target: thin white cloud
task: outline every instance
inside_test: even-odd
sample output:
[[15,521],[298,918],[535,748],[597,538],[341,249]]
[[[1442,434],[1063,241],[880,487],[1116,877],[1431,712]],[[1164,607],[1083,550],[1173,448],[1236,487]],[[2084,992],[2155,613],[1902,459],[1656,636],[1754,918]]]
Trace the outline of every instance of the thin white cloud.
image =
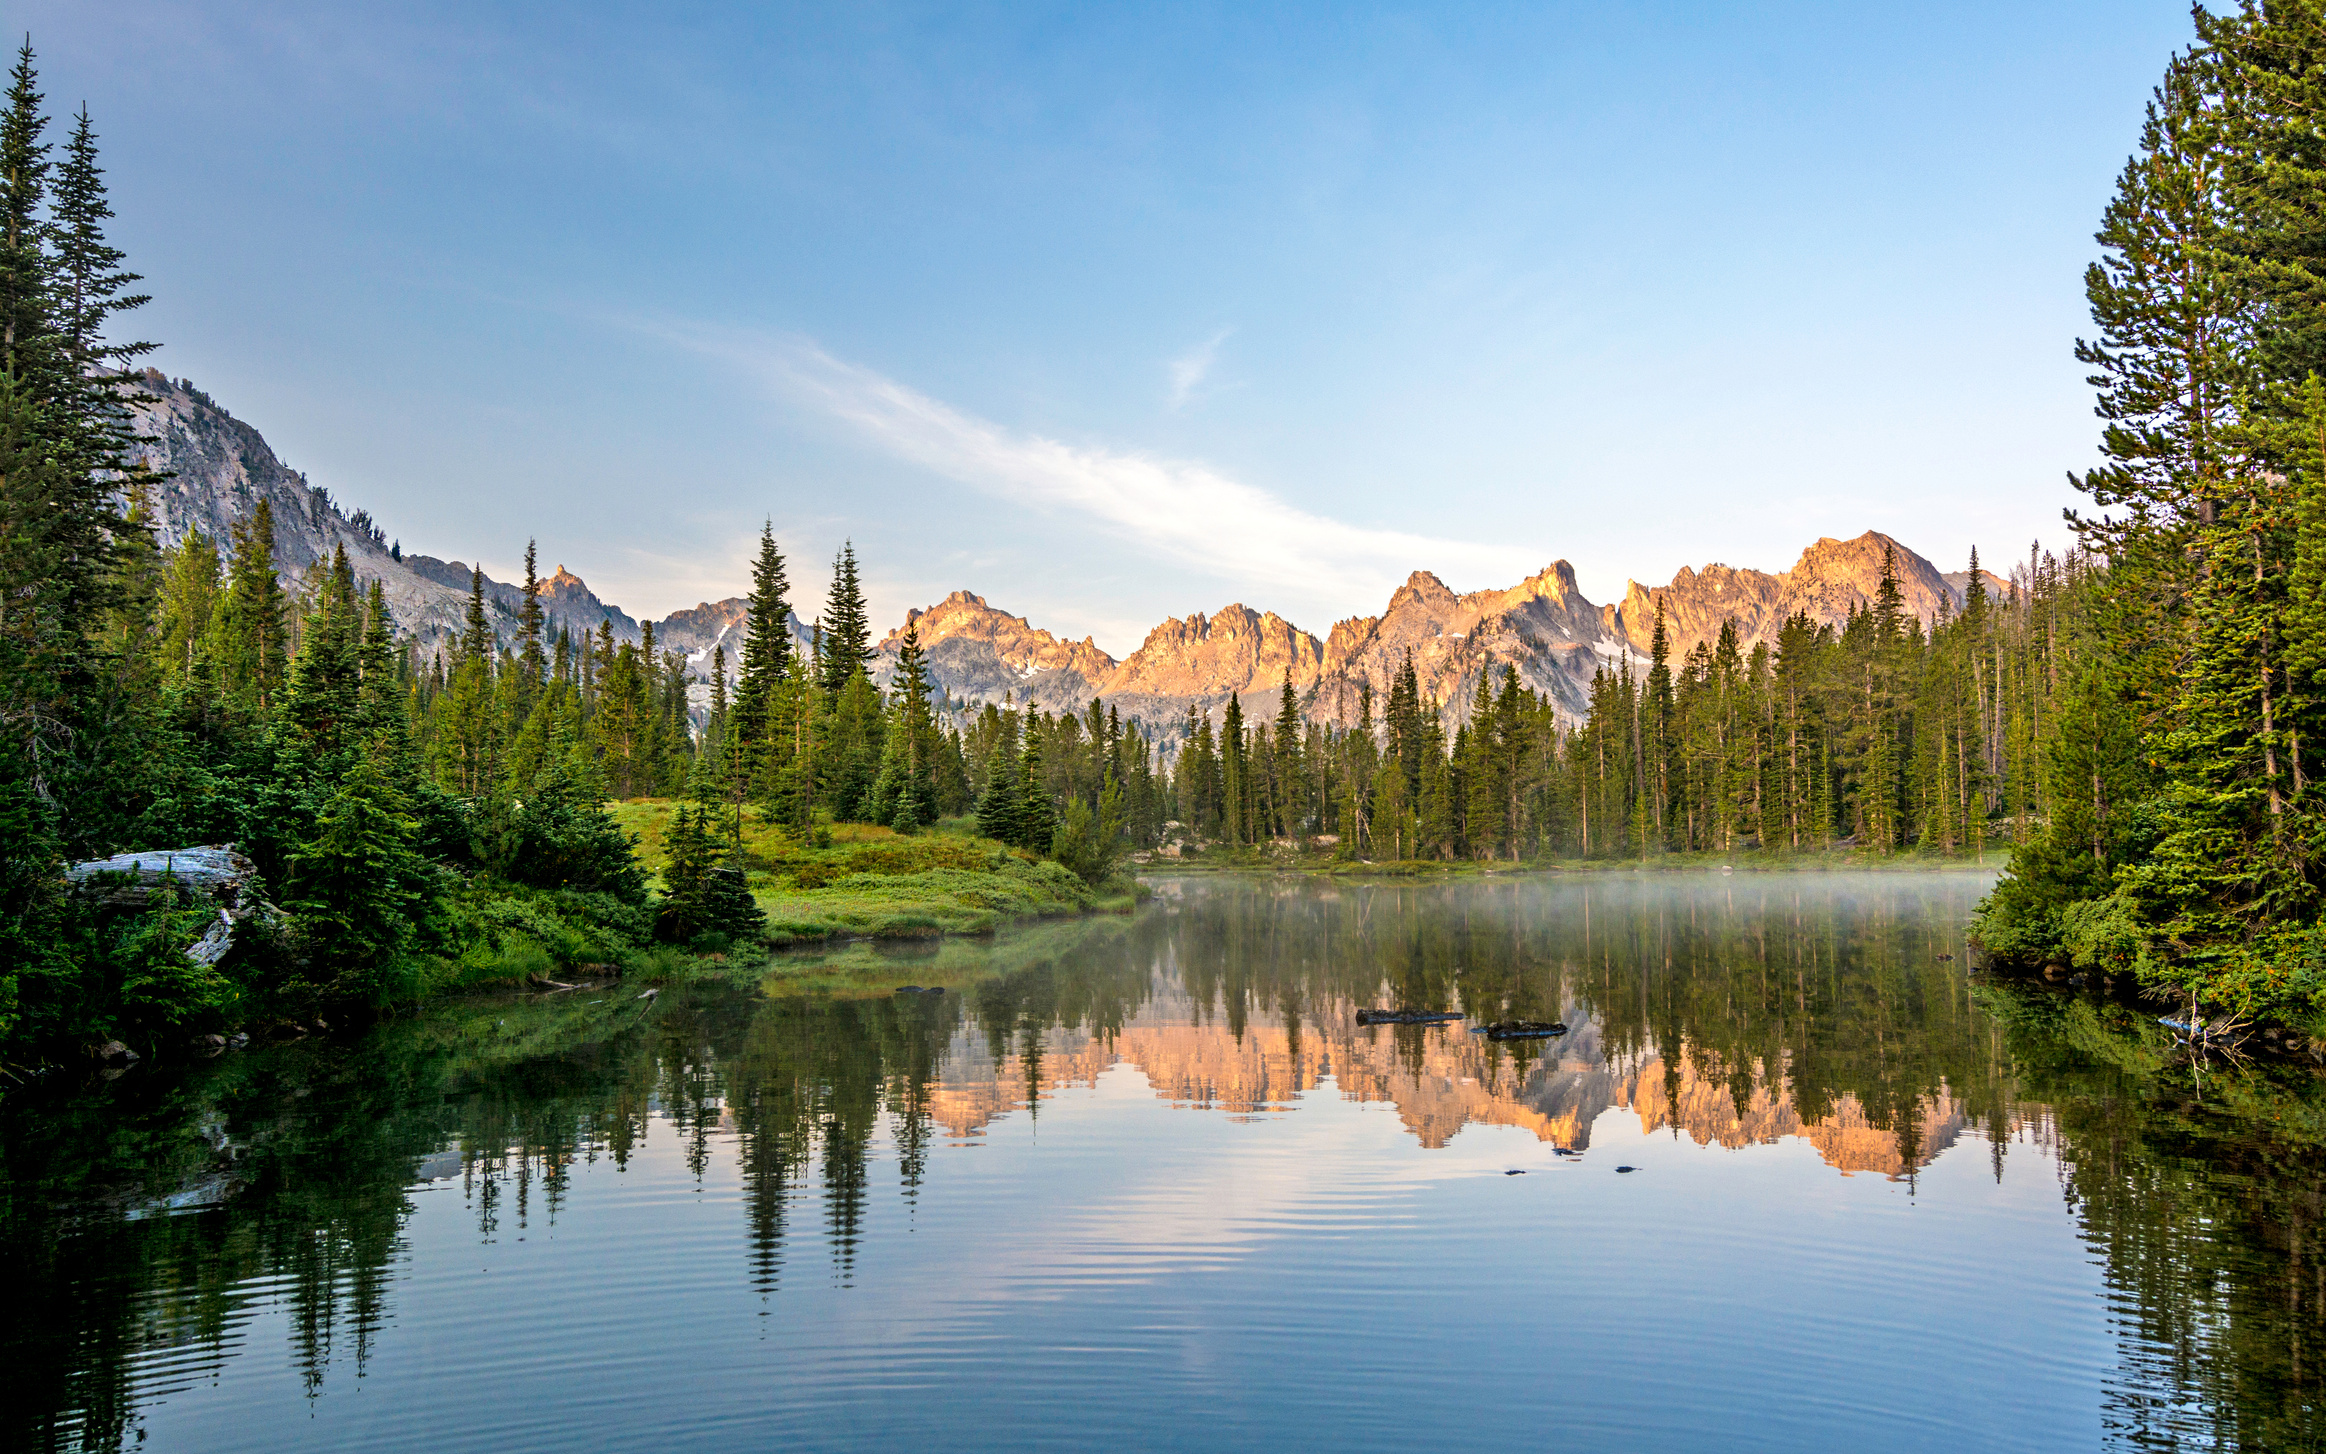
[[1216,360],[1220,348],[1234,331],[1232,327],[1222,329],[1210,338],[1170,361],[1167,366],[1170,383],[1169,406],[1174,412],[1183,408],[1208,376]]
[[1064,442],[1006,428],[961,411],[868,369],[837,359],[810,341],[666,324],[650,330],[676,344],[756,374],[771,390],[849,424],[878,448],[949,479],[1031,508],[1083,516],[1156,555],[1232,581],[1371,608],[1416,568],[1436,571],[1462,585],[1512,584],[1545,563],[1517,546],[1465,542],[1403,531],[1358,526],[1304,511],[1201,462]]

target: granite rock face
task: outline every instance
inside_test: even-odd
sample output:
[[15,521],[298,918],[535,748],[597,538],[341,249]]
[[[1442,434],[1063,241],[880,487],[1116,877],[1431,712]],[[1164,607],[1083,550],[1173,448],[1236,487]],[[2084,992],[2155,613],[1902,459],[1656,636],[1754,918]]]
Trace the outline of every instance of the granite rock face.
[[886,687],[893,680],[906,628],[915,628],[933,679],[954,700],[1037,705],[1052,712],[1079,709],[1102,690],[1118,663],[1088,638],[1077,644],[1030,625],[1025,617],[1009,615],[968,590],[957,590],[927,610],[908,610],[905,623],[880,642],[870,665],[875,681]]
[[[344,545],[361,586],[378,579],[399,632],[416,639],[423,660],[463,630],[472,569],[468,563],[397,551],[364,509],[351,512],[278,458],[259,432],[190,384],[148,369],[131,388],[129,400],[140,461],[169,475],[150,495],[157,540],[165,549],[179,545],[196,529],[229,551],[232,527],[266,498],[274,508],[276,569],[294,598],[303,592],[313,572]],[[641,622],[598,596],[561,564],[543,580],[542,603],[550,636],[564,628],[577,639],[610,624],[616,642],[639,642]],[[680,612],[655,626],[658,646],[707,657],[726,632],[731,646],[744,614],[741,597]],[[520,586],[487,577],[483,586],[489,620],[504,645],[516,641],[523,598]]]
[[1625,658],[1620,642],[1610,638],[1602,611],[1580,594],[1571,565],[1562,559],[1513,588],[1456,594],[1431,572],[1417,572],[1395,592],[1382,615],[1337,622],[1327,642],[1325,679],[1311,714],[1343,724],[1356,722],[1363,690],[1370,687],[1376,720],[1393,680],[1410,653],[1423,698],[1440,703],[1448,719],[1466,715],[1490,669],[1499,684],[1500,668],[1511,668],[1528,689],[1548,694],[1562,713],[1577,716],[1587,707],[1590,678],[1604,664],[1620,664]]
[[[1581,719],[1598,670],[1643,670],[1660,606],[1675,664],[1734,618],[1744,649],[1774,639],[1796,611],[1833,626],[1872,603],[1887,554],[1894,563],[1906,609],[1925,623],[1961,607],[1969,574],[1947,574],[1891,538],[1871,530],[1851,540],[1819,539],[1787,570],[1773,573],[1718,564],[1682,569],[1663,587],[1630,583],[1620,603],[1596,605],[1581,595],[1570,564],[1559,560],[1514,587],[1457,593],[1429,571],[1416,571],[1376,615],[1342,620],[1322,639],[1274,614],[1238,605],[1161,622],[1129,657],[1118,661],[1092,642],[1062,639],[964,589],[907,616],[928,656],[933,682],[956,704],[1008,703],[1077,712],[1098,696],[1172,743],[1184,730],[1190,709],[1217,717],[1232,696],[1249,719],[1274,718],[1288,676],[1309,720],[1353,724],[1368,688],[1376,715],[1409,654],[1423,695],[1450,725],[1468,715],[1481,684],[1509,669],[1571,721]],[[172,475],[151,496],[160,543],[174,547],[196,529],[223,542],[262,497],[274,505],[277,567],[293,594],[342,545],[362,582],[380,581],[399,631],[416,639],[423,659],[461,632],[472,570],[467,563],[393,551],[364,510],[350,512],[277,458],[261,436],[189,384],[148,371],[134,387],[133,412],[145,462]],[[651,622],[658,649],[684,653],[693,668],[697,708],[707,705],[712,650],[724,646],[732,681],[750,624],[745,599],[731,596]],[[617,642],[638,642],[644,626],[561,565],[545,579],[542,601],[551,631],[593,636],[606,625]],[[515,640],[523,596],[518,586],[486,579],[488,617],[504,644]],[[892,680],[904,626],[880,641],[871,665],[876,682]],[[788,627],[804,650],[811,631],[795,614]],[[1985,573],[1988,593],[2000,598],[2004,581]]]
[[1286,674],[1303,698],[1312,697],[1323,667],[1323,642],[1272,612],[1255,612],[1239,602],[1212,614],[1168,619],[1151,630],[1141,647],[1114,669],[1099,693],[1124,714],[1164,728],[1180,725],[1190,707],[1203,711],[1223,710],[1230,697],[1240,698],[1247,718],[1274,717]]
[[[1645,587],[1632,581],[1609,624],[1635,652],[1649,651],[1658,606],[1663,608],[1673,661],[1680,661],[1697,643],[1715,640],[1725,620],[1736,619],[1742,648],[1775,641],[1786,620],[1800,612],[1823,624],[1840,625],[1851,611],[1870,608],[1878,591],[1886,554],[1893,561],[1906,611],[1927,626],[1942,611],[1960,610],[1969,573],[1950,579],[1925,558],[1886,535],[1869,531],[1849,541],[1823,538],[1806,548],[1792,568],[1775,574],[1711,563],[1698,571],[1683,567],[1666,587]],[[1988,574],[1988,590],[1999,595],[2003,583]]]

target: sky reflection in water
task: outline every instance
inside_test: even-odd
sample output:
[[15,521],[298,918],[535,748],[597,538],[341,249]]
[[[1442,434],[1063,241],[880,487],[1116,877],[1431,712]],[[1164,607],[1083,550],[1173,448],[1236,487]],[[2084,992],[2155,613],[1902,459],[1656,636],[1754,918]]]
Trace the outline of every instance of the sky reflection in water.
[[[346,1047],[294,1046],[221,1061],[166,1091],[122,1082],[41,1115],[11,1108],[9,1255],[31,1293],[8,1349],[10,1426],[42,1442],[182,1448],[1088,1447],[1503,1448],[1530,1441],[1651,1449],[2206,1447],[2315,1437],[2316,1211],[2314,1083],[2272,1071],[2209,1087],[2170,1064],[2131,1010],[1969,981],[1961,932],[1983,878],[1903,875],[1497,881],[1425,888],[1191,877],[1135,919],[1043,926],[990,943],[788,960],[768,986],[454,1004]],[[1568,1021],[1563,1041],[1495,1044],[1457,1028],[1356,1026],[1355,1009],[1381,1003]],[[101,1125],[125,1152],[92,1168],[62,1154]],[[945,996],[889,996],[904,982],[948,984]],[[169,1196],[216,1205],[154,1217]]]

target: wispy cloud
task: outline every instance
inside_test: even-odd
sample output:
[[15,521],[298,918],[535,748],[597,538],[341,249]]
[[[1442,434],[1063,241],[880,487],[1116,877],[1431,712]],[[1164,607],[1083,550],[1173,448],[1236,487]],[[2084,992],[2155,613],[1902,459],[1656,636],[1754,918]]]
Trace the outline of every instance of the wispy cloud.
[[1219,350],[1234,330],[1230,327],[1222,329],[1207,340],[1169,361],[1167,368],[1170,383],[1169,406],[1174,412],[1183,408],[1208,376],[1217,358]]
[[808,340],[666,324],[652,330],[674,343],[757,375],[771,390],[849,424],[884,452],[998,497],[1044,511],[1079,514],[1156,555],[1228,579],[1349,605],[1377,602],[1415,569],[1431,569],[1468,583],[1513,583],[1543,563],[1516,546],[1473,543],[1396,530],[1362,527],[1305,511],[1203,463],[1140,452],[1070,444],[982,420],[863,367],[838,359]]

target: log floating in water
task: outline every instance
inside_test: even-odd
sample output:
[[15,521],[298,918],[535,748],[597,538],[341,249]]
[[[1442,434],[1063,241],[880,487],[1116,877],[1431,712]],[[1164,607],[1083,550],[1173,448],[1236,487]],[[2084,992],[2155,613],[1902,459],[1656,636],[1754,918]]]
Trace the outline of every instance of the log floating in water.
[[1481,1027],[1473,1027],[1473,1033],[1481,1033],[1494,1040],[1529,1038],[1551,1038],[1568,1034],[1568,1027],[1562,1022],[1540,1022],[1516,1020],[1491,1023]]
[[1456,1021],[1466,1018],[1465,1013],[1445,1011],[1394,1010],[1360,1009],[1356,1016],[1358,1024],[1420,1024]]

